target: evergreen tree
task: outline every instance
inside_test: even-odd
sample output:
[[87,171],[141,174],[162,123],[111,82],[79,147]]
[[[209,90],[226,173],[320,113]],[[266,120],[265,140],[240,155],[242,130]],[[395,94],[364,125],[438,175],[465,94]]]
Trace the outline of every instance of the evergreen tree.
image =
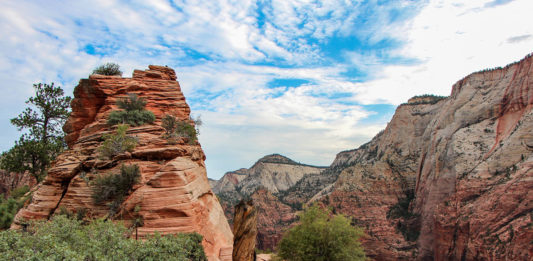
[[26,102],[29,106],[18,117],[11,119],[11,123],[20,130],[18,131],[27,130],[15,144],[13,148],[8,151],[3,153],[0,162],[0,168],[12,172],[21,172],[28,171],[40,181],[45,175],[46,170],[58,154],[65,148],[64,133],[61,128],[70,114],[69,110],[71,98],[68,96],[64,96],[64,92],[59,86],[55,87],[53,82],[51,85],[39,83],[40,84],[33,84],[36,92],[35,96],[29,98]]

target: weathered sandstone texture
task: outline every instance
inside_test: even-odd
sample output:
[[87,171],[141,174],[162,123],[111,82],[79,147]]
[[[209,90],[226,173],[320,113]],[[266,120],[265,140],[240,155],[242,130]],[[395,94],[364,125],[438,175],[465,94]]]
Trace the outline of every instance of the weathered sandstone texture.
[[[72,103],[72,113],[64,128],[69,149],[60,155],[53,164],[45,180],[36,187],[30,204],[19,211],[11,228],[17,228],[25,220],[49,218],[61,208],[74,212],[86,209],[88,217],[104,217],[123,221],[127,224],[132,224],[135,219],[142,218],[144,224],[138,228],[139,237],[143,237],[156,231],[163,234],[195,231],[204,236],[203,245],[209,260],[231,260],[233,238],[232,233],[217,198],[211,190],[206,174],[204,161],[205,157],[199,143],[189,144],[183,139],[171,143],[162,137],[165,130],[161,126],[161,120],[167,113],[183,120],[189,120],[190,111],[176,78],[174,70],[160,66],[150,66],[148,71],[135,70],[132,78],[124,78],[116,76],[91,75],[88,79],[82,79],[74,91],[74,99]],[[110,160],[99,159],[97,149],[102,144],[102,134],[113,132],[114,128],[107,125],[106,121],[111,111],[117,109],[116,101],[132,93],[136,94],[147,101],[146,109],[154,113],[157,120],[152,124],[129,128],[126,134],[137,137],[138,144],[134,151],[121,154]],[[140,168],[141,180],[124,200],[116,213],[110,212],[110,207],[106,204],[95,205],[91,197],[91,181],[100,174],[119,173],[121,164],[137,164]]]
[[257,231],[257,212],[253,200],[239,202],[235,207],[235,211],[233,229],[234,238],[232,259],[235,261],[254,261],[256,253],[255,254]]
[[332,166],[345,165],[334,186],[319,199],[334,206],[335,211],[344,213],[352,217],[354,223],[364,227],[369,237],[363,242],[368,255],[377,260],[417,259],[422,260],[531,260],[533,256],[533,137],[531,133],[533,126],[533,58],[529,56],[521,61],[501,68],[471,74],[454,85],[451,95],[445,99],[425,97],[412,99],[406,104],[401,105],[385,130],[368,143],[356,150],[340,153]]
[[[399,106],[387,127],[369,142],[356,149],[339,153],[329,168],[318,173],[304,176],[287,189],[263,198],[270,198],[262,208],[268,209],[268,217],[287,216],[299,209],[298,205],[318,201],[332,207],[334,213],[342,213],[352,218],[352,223],[363,228],[368,236],[362,240],[367,256],[375,260],[533,260],[533,56],[529,56],[505,67],[474,73],[454,84],[450,97],[425,96],[415,97]],[[283,204],[292,208],[287,212],[277,204]],[[268,193],[256,192],[255,197]],[[271,213],[276,209],[281,209],[275,214]]]

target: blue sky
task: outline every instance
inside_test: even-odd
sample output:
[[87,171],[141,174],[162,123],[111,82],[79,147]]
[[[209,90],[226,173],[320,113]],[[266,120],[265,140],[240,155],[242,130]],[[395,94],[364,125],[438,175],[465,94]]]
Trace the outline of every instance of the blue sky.
[[307,164],[329,165],[338,152],[356,147],[369,140],[388,123],[397,105],[418,94],[448,95],[454,82],[475,71],[507,64],[520,59],[533,51],[533,24],[530,19],[533,0],[459,0],[329,1],[286,0],[192,1],[154,0],[148,1],[9,1],[3,1],[0,19],[0,78],[2,93],[0,105],[0,150],[8,150],[20,134],[8,121],[23,110],[25,100],[33,94],[32,83],[56,82],[70,94],[80,78],[86,78],[95,66],[107,62],[117,62],[123,67],[124,76],[129,77],[134,69],[146,69],[148,64],[168,65],[176,70],[181,86],[194,115],[201,115],[204,123],[199,140],[207,156],[208,177],[218,178],[227,171],[250,166],[259,158],[269,153],[280,153]]

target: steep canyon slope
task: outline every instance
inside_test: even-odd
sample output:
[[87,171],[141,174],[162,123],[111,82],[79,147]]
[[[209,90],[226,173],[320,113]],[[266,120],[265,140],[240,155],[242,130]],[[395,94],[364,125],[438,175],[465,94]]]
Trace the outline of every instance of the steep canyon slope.
[[302,179],[308,176],[314,175],[318,175],[326,168],[301,164],[279,154],[271,154],[260,159],[249,169],[244,168],[231,172],[226,173],[213,187],[213,191],[217,194],[224,209],[227,218],[232,224],[234,212],[234,206],[242,199],[252,198],[256,208],[258,219],[258,241],[257,247],[263,250],[274,249],[280,239],[283,232],[286,228],[296,220],[295,210],[290,206],[282,202],[276,195],[280,194],[293,186]]
[[355,223],[365,228],[369,236],[364,243],[370,256],[380,260],[410,259],[415,257],[420,260],[474,260],[478,259],[501,260],[530,260],[533,256],[533,157],[532,153],[533,137],[531,133],[533,126],[533,58],[529,55],[521,61],[501,68],[471,74],[454,85],[451,95],[445,99],[426,97],[415,98],[400,106],[386,129],[369,143],[356,150],[339,154],[334,164],[351,165],[342,171],[330,191],[320,200],[335,207],[337,211],[351,216]]
[[[369,142],[356,149],[339,153],[329,168],[304,176],[284,190],[270,191],[264,189],[254,193],[272,216],[284,216],[288,228],[295,220],[294,215],[301,205],[317,201],[332,208],[334,212],[348,215],[354,224],[364,228],[367,234],[363,243],[368,256],[377,260],[532,260],[533,253],[533,57],[529,55],[522,60],[504,67],[474,73],[455,83],[449,97],[426,95],[415,97],[398,107],[387,127]],[[268,238],[280,237],[278,230],[264,238],[258,237],[259,245],[264,247],[261,241],[274,242]],[[236,172],[233,181],[237,184],[247,176]]]
[[[133,225],[134,221],[141,219],[143,224],[137,229],[140,238],[157,231],[163,234],[196,231],[205,237],[202,243],[209,260],[231,260],[233,236],[218,200],[210,188],[204,164],[205,156],[198,142],[191,143],[182,138],[171,142],[163,137],[165,130],[161,125],[161,119],[167,114],[189,122],[190,112],[173,69],[160,66],[150,66],[148,71],[135,70],[132,78],[124,78],[117,76],[92,75],[87,79],[82,79],[75,89],[71,115],[64,128],[69,149],[62,153],[53,164],[45,180],[34,188],[31,202],[18,212],[12,227],[16,228],[29,219],[47,219],[62,209],[71,212],[85,212],[88,217],[103,217],[123,221],[128,225]],[[115,128],[106,124],[109,114],[117,108],[117,100],[133,93],[146,100],[146,109],[154,113],[156,117],[155,123],[129,128],[126,134],[136,137],[138,144],[131,153],[126,152],[109,159],[99,157],[98,149],[102,143],[102,136],[107,133],[113,133]],[[92,183],[98,176],[119,173],[122,164],[137,164],[140,169],[140,181],[115,209],[107,203],[96,204],[91,197],[92,191]]]

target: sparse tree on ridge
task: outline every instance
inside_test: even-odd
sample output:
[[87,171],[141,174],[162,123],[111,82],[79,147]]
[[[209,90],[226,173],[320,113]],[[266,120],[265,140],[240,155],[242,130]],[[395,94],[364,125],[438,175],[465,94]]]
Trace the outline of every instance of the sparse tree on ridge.
[[20,114],[15,118],[11,119],[11,123],[20,130],[18,131],[27,130],[9,151],[3,153],[0,162],[0,168],[12,172],[21,172],[28,171],[39,180],[43,178],[49,165],[61,151],[65,148],[64,135],[62,127],[70,113],[69,106],[70,108],[71,97],[64,96],[64,92],[61,87],[57,86],[39,83],[40,84],[33,84],[36,92],[35,96],[29,98],[26,102],[29,106]]

